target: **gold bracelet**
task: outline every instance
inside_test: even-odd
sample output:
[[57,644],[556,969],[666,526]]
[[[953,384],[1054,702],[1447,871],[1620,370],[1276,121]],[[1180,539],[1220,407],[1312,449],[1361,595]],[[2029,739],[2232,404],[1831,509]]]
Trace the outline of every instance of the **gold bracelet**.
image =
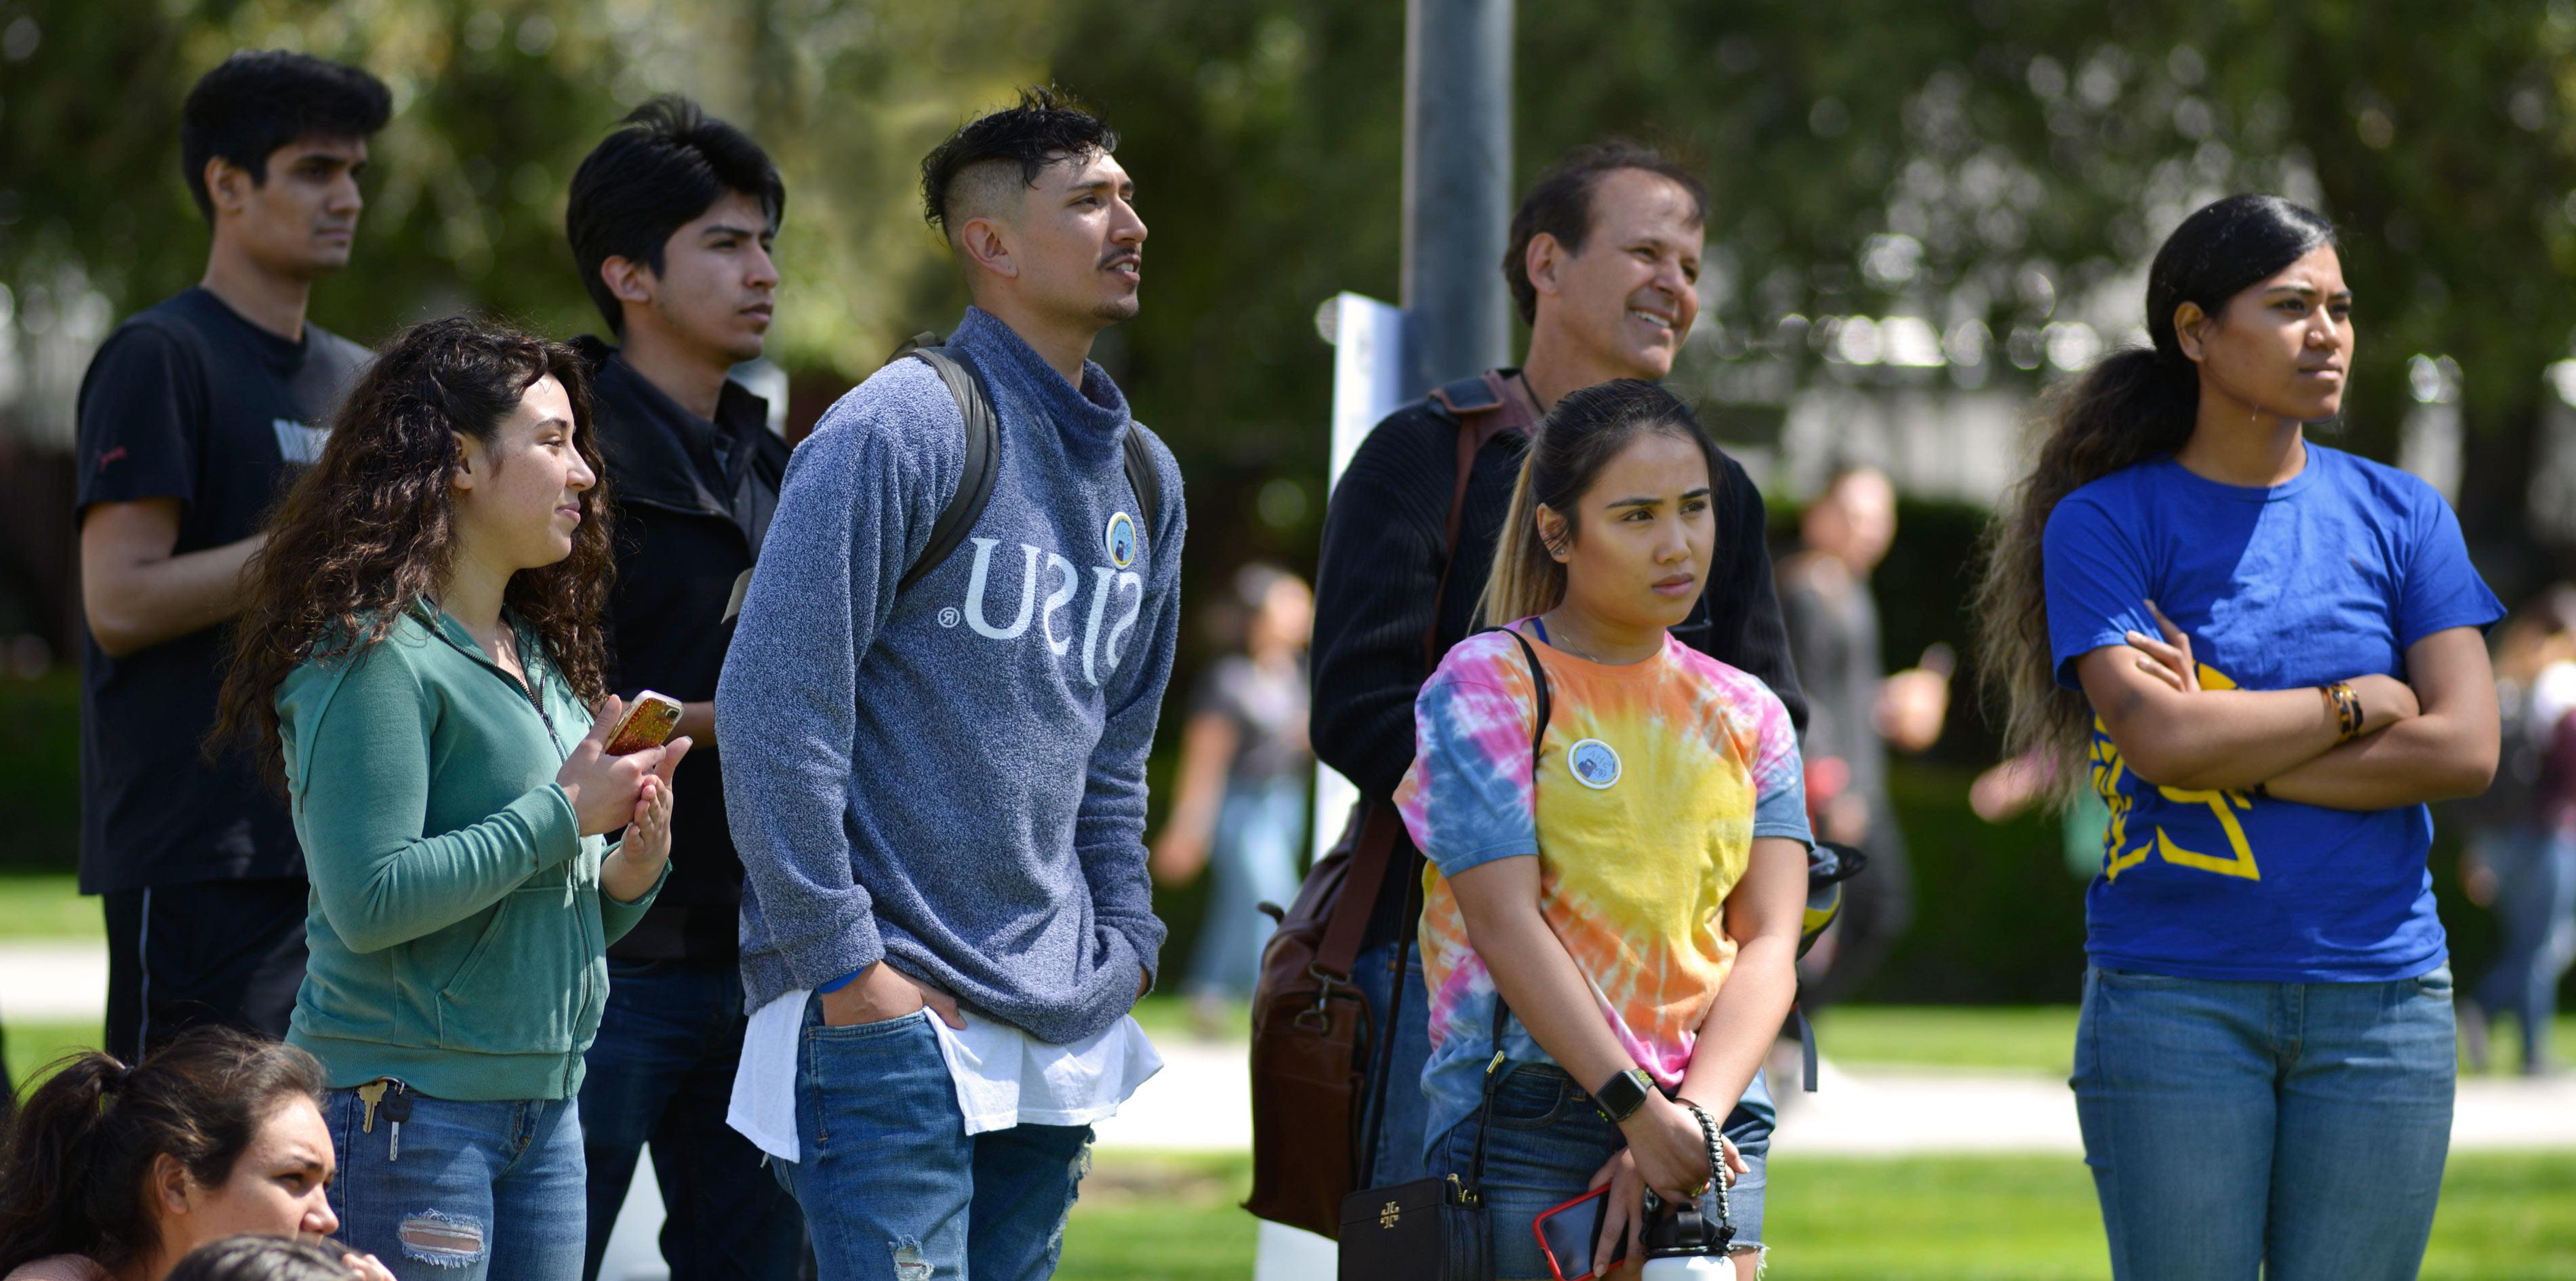
[[2366,720],[2357,692],[2348,681],[2338,681],[2322,687],[2320,691],[2337,723],[2339,744],[2348,743],[2362,734]]

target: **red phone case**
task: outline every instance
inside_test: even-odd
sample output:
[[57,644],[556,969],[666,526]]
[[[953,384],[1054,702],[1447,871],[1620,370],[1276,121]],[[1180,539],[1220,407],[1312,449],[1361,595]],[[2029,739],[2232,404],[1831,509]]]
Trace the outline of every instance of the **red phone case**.
[[[1609,1190],[1607,1185],[1587,1192],[1543,1212],[1533,1219],[1532,1230],[1556,1281],[1594,1281],[1596,1274],[1591,1270],[1589,1256],[1575,1261],[1585,1269],[1578,1274],[1568,1275],[1548,1243],[1545,1226],[1548,1219],[1587,1203],[1603,1202]],[[1598,1208],[1592,1226],[1584,1235],[1588,1241],[1599,1232]],[[1625,1258],[1623,1250],[1613,1258],[1614,1265]]]

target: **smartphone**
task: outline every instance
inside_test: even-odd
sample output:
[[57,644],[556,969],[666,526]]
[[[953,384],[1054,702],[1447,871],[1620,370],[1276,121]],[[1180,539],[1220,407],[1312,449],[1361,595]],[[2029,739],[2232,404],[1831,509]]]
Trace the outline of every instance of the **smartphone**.
[[682,713],[681,702],[649,689],[639,693],[627,709],[605,745],[604,752],[609,755],[624,755],[660,746],[671,736]]
[[[1598,1242],[1609,1187],[1605,1185],[1543,1212],[1534,1219],[1533,1228],[1556,1281],[1593,1281],[1592,1261]],[[1613,1245],[1611,1261],[1614,1266],[1626,1258],[1625,1234]]]

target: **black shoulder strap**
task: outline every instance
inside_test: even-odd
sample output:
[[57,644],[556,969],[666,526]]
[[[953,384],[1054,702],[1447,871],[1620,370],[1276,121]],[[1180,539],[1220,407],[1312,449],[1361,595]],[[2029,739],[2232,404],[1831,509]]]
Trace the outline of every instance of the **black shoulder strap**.
[[909,346],[908,354],[931,366],[946,384],[961,412],[965,442],[964,463],[957,489],[934,523],[929,543],[899,583],[898,592],[907,590],[951,555],[964,540],[989,502],[998,468],[998,424],[995,411],[970,358],[952,348],[935,345]]
[[1528,639],[1515,629],[1507,627],[1502,629],[1519,645],[1530,667],[1535,689],[1535,724],[1531,744],[1533,775],[1533,792],[1535,792],[1539,756],[1551,716],[1551,696],[1548,678],[1542,665]]
[[1143,435],[1132,422],[1123,436],[1124,471],[1142,509],[1138,514],[1142,529],[1150,536],[1158,529],[1159,499],[1159,477]]

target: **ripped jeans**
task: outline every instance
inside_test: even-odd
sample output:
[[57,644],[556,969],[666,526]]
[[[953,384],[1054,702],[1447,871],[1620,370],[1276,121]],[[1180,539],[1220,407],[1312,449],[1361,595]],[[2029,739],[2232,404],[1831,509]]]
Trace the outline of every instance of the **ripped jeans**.
[[339,1169],[328,1198],[341,1223],[338,1237],[356,1249],[374,1254],[403,1281],[580,1281],[584,1265],[586,1209],[584,1150],[576,1100],[462,1102],[412,1094],[396,1148],[392,1108],[380,1103],[371,1131],[366,1125],[366,1107],[355,1089],[328,1090],[323,1109]]
[[1025,1125],[967,1136],[952,1078],[925,1010],[883,1022],[833,1028],[820,1023],[820,997],[809,999],[800,1041],[795,1093],[801,1161],[769,1163],[802,1206],[822,1281],[1042,1281],[1055,1271],[1063,1231],[1088,1159],[1089,1126]]

